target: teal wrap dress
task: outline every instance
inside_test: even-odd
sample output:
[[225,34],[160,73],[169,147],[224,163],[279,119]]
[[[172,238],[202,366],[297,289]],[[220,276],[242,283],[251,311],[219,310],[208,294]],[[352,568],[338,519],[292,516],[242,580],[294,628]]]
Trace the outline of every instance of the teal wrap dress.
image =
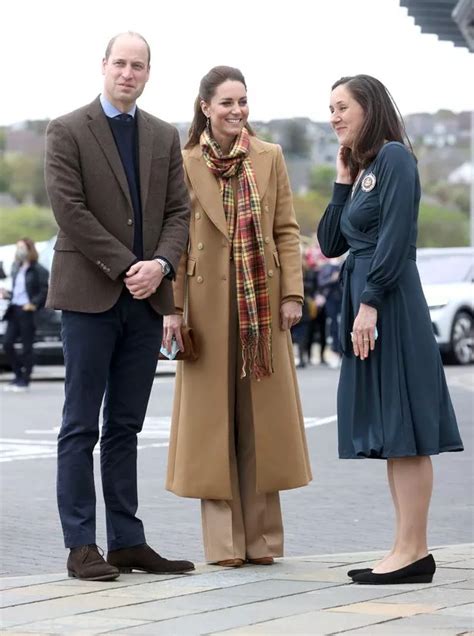
[[[438,346],[435,340],[428,308],[423,293],[416,264],[417,219],[420,196],[420,186],[416,162],[411,152],[402,143],[390,142],[384,145],[355,186],[335,183],[332,199],[319,225],[318,238],[323,253],[329,257],[339,256],[349,250],[342,272],[343,298],[340,329],[340,340],[343,356],[337,396],[339,452],[340,458],[389,458],[436,454],[446,451],[462,451],[463,447],[447,386]],[[374,351],[363,362],[353,354],[350,333],[361,302],[377,309],[377,338]]]

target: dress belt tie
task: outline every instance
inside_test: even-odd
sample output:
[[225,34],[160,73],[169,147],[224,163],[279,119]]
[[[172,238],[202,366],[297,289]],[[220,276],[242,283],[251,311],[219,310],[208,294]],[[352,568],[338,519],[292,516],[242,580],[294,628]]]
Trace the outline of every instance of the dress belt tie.
[[[346,259],[342,266],[339,279],[343,289],[339,337],[340,346],[342,351],[345,355],[352,355],[352,343],[350,339],[350,333],[355,318],[351,300],[350,287],[350,278],[355,266],[355,260],[358,258],[371,258],[375,252],[376,245],[360,249],[350,250]],[[408,255],[408,259],[416,261],[416,248],[411,245]]]

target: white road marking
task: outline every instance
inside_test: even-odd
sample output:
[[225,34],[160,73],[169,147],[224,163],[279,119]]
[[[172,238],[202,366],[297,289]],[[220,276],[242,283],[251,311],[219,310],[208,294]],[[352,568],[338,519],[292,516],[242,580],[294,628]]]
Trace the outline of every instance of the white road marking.
[[[56,438],[60,428],[56,426],[49,429],[25,429],[25,435],[34,437],[40,435],[51,439],[34,439],[0,438],[0,463],[29,459],[56,458]],[[169,442],[171,420],[169,416],[150,416],[145,418],[144,427],[139,436],[139,442],[138,449],[156,448],[167,447]],[[335,422],[337,418],[333,415],[325,418],[309,417],[305,418],[305,428],[309,429],[315,427]],[[93,454],[99,454],[98,445]]]

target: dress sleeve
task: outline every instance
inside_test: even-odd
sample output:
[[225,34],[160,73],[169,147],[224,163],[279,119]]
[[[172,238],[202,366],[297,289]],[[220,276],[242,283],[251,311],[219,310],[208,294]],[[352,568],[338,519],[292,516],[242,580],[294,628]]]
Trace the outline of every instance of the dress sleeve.
[[345,253],[350,248],[340,229],[340,220],[344,206],[352,186],[346,184],[334,183],[332,198],[319,224],[317,232],[318,240],[321,250],[326,257],[336,257]]
[[397,144],[391,144],[383,148],[376,177],[378,181],[380,210],[379,228],[377,244],[360,302],[378,309],[382,303],[384,295],[395,286],[407,260],[415,221],[415,193],[418,181],[416,164],[414,158],[404,146]]

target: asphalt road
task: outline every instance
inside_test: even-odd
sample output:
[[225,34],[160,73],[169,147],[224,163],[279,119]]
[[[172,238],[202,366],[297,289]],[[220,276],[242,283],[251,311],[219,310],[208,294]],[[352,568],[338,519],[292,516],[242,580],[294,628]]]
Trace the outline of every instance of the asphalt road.
[[[314,478],[309,487],[282,493],[287,555],[321,554],[386,549],[392,542],[393,517],[385,476],[385,462],[369,460],[338,460],[337,453],[335,406],[338,371],[314,365],[298,371]],[[0,477],[1,481],[1,556],[0,573],[9,576],[63,571],[67,554],[63,546],[55,498],[55,444],[62,408],[63,386],[61,381],[47,379],[34,382],[28,394],[1,393]],[[147,419],[139,441],[139,515],[145,523],[148,543],[167,557],[184,557],[199,561],[204,560],[201,542],[199,501],[178,498],[164,490],[169,422],[171,410],[174,377],[157,376],[149,406]],[[432,546],[473,541],[473,425],[474,387],[473,368],[447,367],[446,372],[466,450],[462,453],[447,453],[433,458],[435,473],[435,487],[430,516],[430,542]],[[98,544],[105,548],[104,518],[99,475],[97,474]],[[48,377],[48,370],[42,370],[43,377]]]

